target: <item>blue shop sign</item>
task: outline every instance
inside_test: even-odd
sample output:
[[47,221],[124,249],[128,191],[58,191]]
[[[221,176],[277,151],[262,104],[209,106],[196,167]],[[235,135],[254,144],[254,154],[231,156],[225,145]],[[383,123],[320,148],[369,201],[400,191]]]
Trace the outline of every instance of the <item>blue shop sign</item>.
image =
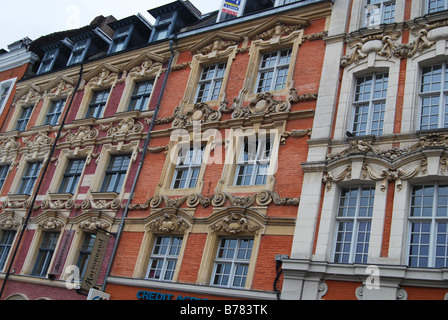
[[190,296],[186,296],[178,295],[175,297],[176,296],[172,294],[162,293],[153,291],[149,291],[139,290],[136,295],[137,299],[146,300],[199,300],[208,300],[210,299],[201,298]]

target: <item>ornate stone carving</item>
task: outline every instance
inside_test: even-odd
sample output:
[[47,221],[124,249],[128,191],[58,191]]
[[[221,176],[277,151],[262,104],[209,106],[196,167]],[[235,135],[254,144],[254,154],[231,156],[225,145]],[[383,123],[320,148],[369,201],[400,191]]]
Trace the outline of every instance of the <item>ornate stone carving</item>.
[[304,137],[306,136],[311,137],[312,129],[310,128],[308,129],[296,129],[289,131],[285,132],[281,135],[281,139],[280,141],[282,145],[285,145],[286,143],[287,138],[292,137],[297,138]]
[[329,171],[330,172],[325,172],[322,179],[323,182],[326,186],[327,191],[330,191],[332,187],[332,183],[337,183],[342,181],[346,178],[350,179],[351,175],[351,172],[352,168],[351,164],[347,165],[345,169],[339,174],[335,176],[334,176],[333,172]]
[[365,163],[363,165],[363,176],[365,179],[368,175],[372,180],[379,181],[383,181],[381,185],[381,190],[384,191],[386,190],[386,185],[388,181],[395,181],[397,189],[401,191],[402,185],[402,180],[407,180],[414,177],[421,172],[424,173],[426,172],[427,160],[421,160],[419,164],[411,171],[407,172],[402,168],[394,169],[390,168],[386,168],[382,169],[380,173],[373,171],[369,164]]
[[292,103],[297,103],[301,102],[314,101],[318,99],[318,93],[312,93],[299,95],[298,96],[297,91],[295,88],[291,88],[289,91],[289,102]]
[[190,50],[194,55],[197,54],[209,55],[211,53],[227,49],[231,46],[237,45],[242,39],[240,35],[229,33],[219,32],[215,32],[207,36],[201,41],[191,47]]
[[12,214],[6,214],[0,217],[0,229],[16,229],[20,226],[21,222],[20,220],[14,217],[14,213],[10,213]]
[[173,117],[172,128],[179,128],[187,126],[192,124],[197,121],[197,122],[204,123],[219,121],[221,118],[221,112],[210,108],[207,104],[203,103],[198,103],[194,105],[193,110],[188,111],[184,114],[181,114],[181,111],[179,107],[176,108],[174,112]]
[[168,233],[173,232],[183,232],[190,227],[186,221],[182,218],[174,214],[166,213],[164,215],[152,221],[148,224],[148,230],[154,232],[164,232]]
[[244,107],[236,107],[232,114],[232,118],[244,118],[256,115],[265,115],[284,112],[289,112],[290,108],[290,104],[285,101],[278,101],[274,99],[272,93],[268,92],[263,93],[259,93],[256,98],[252,100],[248,106]]
[[36,136],[32,137],[32,136],[23,138],[23,142],[25,143],[26,147],[31,147],[48,146],[52,144],[53,143],[53,139],[48,137],[48,133],[46,132],[39,132]]
[[92,217],[84,221],[82,221],[79,225],[79,227],[83,230],[94,231],[98,228],[104,229],[108,229],[110,226],[111,225],[107,222],[98,218],[99,217]]
[[49,217],[42,221],[37,225],[41,228],[45,230],[53,230],[62,228],[64,225],[64,223],[59,220],[55,217]]
[[0,141],[0,152],[5,152],[18,150],[20,146],[20,143],[16,141],[13,137],[9,137]]
[[245,233],[255,233],[262,227],[253,224],[246,218],[244,214],[236,212],[232,212],[221,221],[211,226],[212,232],[216,232],[223,231],[232,234],[236,234],[244,232]]
[[81,126],[77,129],[79,130],[75,133],[69,132],[64,133],[67,134],[66,138],[66,142],[71,142],[69,143],[75,142],[79,142],[87,140],[95,139],[98,135],[98,130],[94,128],[93,130],[90,126]]
[[142,131],[144,127],[142,123],[138,122],[136,122],[134,118],[129,117],[122,120],[119,123],[115,128],[111,122],[108,126],[101,125],[101,130],[103,131],[107,131],[107,136],[110,137],[114,136],[123,135],[125,136],[131,134],[138,133],[142,132]]
[[311,24],[308,20],[299,17],[285,16],[277,16],[267,21],[248,33],[248,38],[255,40],[260,40],[271,41],[272,43],[276,43],[280,41],[281,37],[286,36],[297,30],[303,29]]

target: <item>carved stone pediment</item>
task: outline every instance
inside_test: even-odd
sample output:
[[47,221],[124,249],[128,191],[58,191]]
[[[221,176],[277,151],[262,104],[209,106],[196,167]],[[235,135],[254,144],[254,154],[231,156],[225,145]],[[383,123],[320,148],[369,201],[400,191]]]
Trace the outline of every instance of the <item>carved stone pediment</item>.
[[44,220],[38,223],[38,227],[43,229],[44,230],[59,230],[64,226],[64,222],[54,216],[51,216],[44,219]]
[[70,132],[65,134],[67,134],[66,138],[66,142],[71,142],[69,143],[75,142],[79,142],[87,140],[94,139],[98,136],[98,130],[94,128],[93,130],[90,126],[79,126],[77,132],[74,133]]
[[88,73],[84,78],[86,82],[92,85],[101,86],[109,86],[113,84],[117,80],[120,73],[120,69],[111,65],[105,63],[100,65]]
[[123,65],[123,70],[124,70],[131,74],[136,74],[144,76],[150,71],[154,68],[161,65],[166,62],[166,58],[160,55],[148,52],[146,52],[133,60],[124,66]]
[[211,228],[213,232],[219,232],[221,231],[232,234],[245,233],[256,233],[262,227],[255,224],[248,220],[244,214],[237,212],[232,212],[220,221],[212,225]]
[[252,30],[247,34],[250,39],[257,40],[279,40],[282,36],[286,36],[290,34],[294,31],[302,29],[310,25],[309,20],[298,17],[284,16],[279,16],[271,19],[262,24],[258,27]]
[[65,76],[59,76],[44,87],[45,92],[53,96],[59,96],[74,89],[75,83],[75,81]]
[[41,98],[42,91],[41,88],[33,84],[28,84],[28,85],[21,89],[17,92],[15,97],[18,103],[19,102],[24,104],[31,103],[32,103]]
[[189,49],[194,54],[201,54],[205,55],[209,54],[214,51],[224,50],[231,46],[236,45],[244,38],[240,35],[229,33],[219,32],[215,32],[206,37],[201,41],[196,44]]
[[256,98],[251,101],[248,106],[236,106],[236,108],[232,114],[232,118],[244,118],[249,116],[260,115],[265,115],[283,112],[289,112],[291,105],[286,101],[281,101],[275,100],[270,92],[263,93],[259,93]]
[[203,103],[198,103],[194,105],[193,110],[188,111],[182,115],[180,108],[178,107],[174,110],[172,126],[174,128],[179,128],[184,127],[188,125],[193,124],[193,122],[197,121],[201,123],[205,123],[219,121],[222,115],[220,111],[210,108],[207,104]]
[[151,221],[148,225],[147,230],[153,232],[163,232],[167,233],[174,232],[183,232],[191,226],[181,217],[172,213],[164,213],[164,215],[157,218]]
[[48,133],[43,131],[36,134],[38,135],[23,138],[23,141],[28,148],[44,146],[48,146],[52,144],[53,142],[53,138],[48,137]]
[[126,118],[122,120],[118,124],[115,128],[111,122],[108,126],[101,125],[101,130],[103,131],[107,131],[107,136],[109,137],[121,135],[125,135],[124,136],[135,133],[140,133],[143,129],[144,128],[143,124],[139,122],[135,122],[135,119],[131,118]]
[[79,226],[82,230],[87,231],[94,231],[98,229],[96,228],[107,229],[110,227],[110,223],[97,217],[92,217],[79,223]]
[[16,141],[13,137],[9,137],[9,138],[1,140],[0,143],[0,152],[4,152],[13,151],[17,150],[20,146],[20,143]]
[[18,215],[13,212],[10,212],[0,215],[0,229],[7,230],[14,230],[18,228],[21,224],[23,221],[23,217],[19,219]]

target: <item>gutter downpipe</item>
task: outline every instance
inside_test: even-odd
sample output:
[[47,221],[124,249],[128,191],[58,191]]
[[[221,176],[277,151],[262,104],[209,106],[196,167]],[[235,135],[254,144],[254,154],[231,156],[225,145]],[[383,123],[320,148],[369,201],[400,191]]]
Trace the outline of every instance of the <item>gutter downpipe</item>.
[[125,220],[127,217],[129,210],[129,206],[134,196],[136,186],[146,155],[149,144],[151,140],[151,133],[155,125],[155,122],[158,115],[160,109],[160,105],[165,89],[171,69],[174,57],[174,53],[173,46],[177,39],[177,35],[173,35],[175,36],[169,41],[171,56],[168,64],[167,71],[165,77],[158,99],[157,103],[147,136],[140,161],[137,170],[131,190],[129,198],[124,211],[118,231],[116,235],[116,239],[111,257],[108,266],[102,287],[101,291],[105,292],[105,290],[107,283],[107,279],[111,273],[111,269],[113,264],[121,236],[123,232],[125,224]]
[[67,117],[73,103],[75,95],[79,88],[82,79],[83,69],[83,65],[81,65],[80,68],[78,81],[71,97],[70,102],[67,108],[59,129],[56,136],[50,152],[47,159],[44,167],[40,174],[39,182],[35,190],[24,222],[20,233],[15,245],[14,251],[12,256],[0,290],[0,300],[3,294],[6,284],[11,273],[11,270],[13,265],[21,243],[24,234],[26,229],[27,229],[29,220],[33,211],[33,208],[39,191],[41,187],[46,173],[48,169],[49,164],[54,153],[59,139],[66,121]]

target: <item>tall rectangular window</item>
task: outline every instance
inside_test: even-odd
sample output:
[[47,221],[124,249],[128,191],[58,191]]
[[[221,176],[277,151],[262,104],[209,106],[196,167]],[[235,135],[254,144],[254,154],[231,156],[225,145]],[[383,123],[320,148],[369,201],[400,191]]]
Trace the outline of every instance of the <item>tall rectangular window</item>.
[[425,0],[425,4],[426,8],[425,7],[426,13],[432,13],[442,11],[448,9],[448,1],[446,0]]
[[134,110],[144,111],[148,108],[149,102],[153,88],[154,82],[154,80],[150,80],[138,83],[135,84],[135,88],[132,96],[131,97],[130,103],[128,109],[129,111]]
[[73,194],[77,188],[79,180],[83,171],[85,163],[85,159],[71,159],[68,164],[58,193],[68,193]]
[[379,24],[384,24],[393,23],[395,20],[395,0],[366,0],[365,13],[366,13],[365,20],[365,27],[373,27],[381,25]]
[[113,42],[109,50],[109,53],[113,53],[125,50],[130,40],[131,34],[133,30],[133,25],[129,25],[121,28],[116,31],[114,37]]
[[67,66],[79,63],[83,61],[85,57],[91,41],[90,39],[84,39],[77,42],[76,43],[73,48],[71,55],[67,64]]
[[0,166],[0,190],[1,190],[4,183],[6,179],[7,175],[9,171],[10,165],[2,165],[4,166]]
[[334,262],[339,263],[367,263],[367,259],[369,246],[371,222],[375,190],[374,187],[354,187],[342,189],[337,217],[337,231],[334,255]]
[[0,230],[1,235],[0,242],[0,273],[5,268],[6,262],[9,254],[16,234],[16,230]]
[[275,90],[280,90],[285,88],[289,70],[290,60],[291,62],[292,49],[284,49],[278,51],[267,53],[262,56],[261,62],[259,70],[256,91],[258,93],[270,91]]
[[358,78],[356,84],[355,96],[353,106],[353,124],[352,133],[357,136],[370,134],[375,135],[382,135],[383,131],[384,118],[386,103],[388,80],[388,73],[380,73]]
[[222,238],[220,241],[219,247],[215,258],[214,269],[212,277],[211,285],[232,288],[245,288],[254,239],[232,238]]
[[199,174],[202,164],[204,152],[204,148],[202,145],[201,147],[189,148],[184,147],[179,150],[178,161],[176,166],[172,184],[172,189],[195,188],[197,183]]
[[19,117],[17,121],[16,130],[21,131],[25,131],[28,123],[31,117],[32,112],[33,110],[33,106],[28,106],[23,108],[22,109],[22,110]]
[[65,105],[66,100],[65,99],[61,99],[61,100],[56,101],[52,101],[50,109],[47,114],[46,117],[45,125],[49,125],[56,126],[62,113],[62,111]]
[[183,238],[179,236],[170,237],[166,236],[158,236],[155,242],[153,250],[151,256],[146,276],[147,279],[159,280],[172,281],[175,271],[179,254],[182,244]]
[[84,236],[83,242],[80,249],[77,264],[76,264],[79,269],[81,279],[84,278],[85,273],[94,244],[96,239],[96,235],[91,233],[85,233]]
[[111,157],[109,164],[106,171],[105,177],[102,188],[101,187],[101,192],[113,192],[120,193],[129,165],[131,156],[129,155],[117,155]]
[[409,236],[408,265],[412,267],[427,267],[444,268],[448,267],[448,184],[435,183],[428,185],[414,186],[412,190],[410,214],[409,219]]
[[422,68],[420,92],[420,130],[427,130],[441,128],[448,128],[448,110],[447,106],[448,102],[447,98],[448,96],[448,80],[446,76],[446,64],[444,63]]
[[262,137],[246,136],[241,145],[241,149],[237,157],[237,167],[235,177],[234,185],[238,186],[257,185],[261,185],[266,184],[274,140],[272,136]]
[[217,100],[219,96],[221,89],[226,68],[226,63],[222,63],[218,64],[212,65],[203,68],[200,79],[198,83],[198,91],[197,95],[196,102],[203,102]]
[[95,92],[93,97],[89,105],[88,110],[86,115],[86,119],[91,117],[97,119],[102,117],[104,110],[106,104],[109,96],[110,90],[105,90],[101,91]]
[[38,71],[37,74],[40,74],[45,73],[51,71],[56,61],[57,57],[59,53],[59,49],[57,48],[46,52],[42,60]]
[[44,232],[42,241],[40,245],[39,250],[35,264],[31,275],[43,277],[47,274],[56,246],[59,236],[59,232]]
[[27,164],[27,168],[22,178],[18,193],[19,194],[25,195],[29,195],[32,193],[36,180],[37,180],[40,169],[42,163],[40,162],[35,162],[33,163],[29,163]]

